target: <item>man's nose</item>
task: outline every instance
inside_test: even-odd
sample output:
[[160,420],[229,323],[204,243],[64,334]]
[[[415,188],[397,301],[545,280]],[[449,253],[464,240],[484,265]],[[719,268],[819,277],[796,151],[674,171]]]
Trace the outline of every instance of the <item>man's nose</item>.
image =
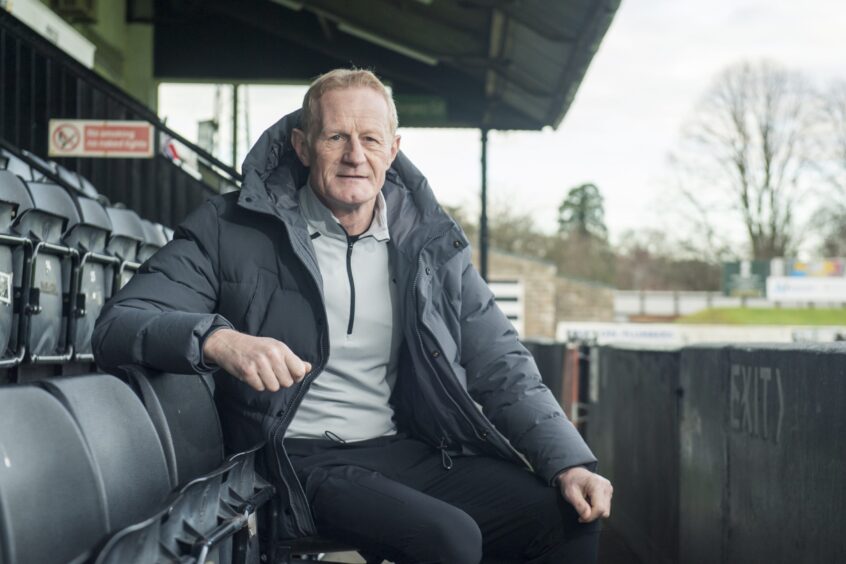
[[363,163],[365,160],[365,156],[362,143],[359,139],[354,136],[350,136],[349,141],[347,144],[344,154],[344,159],[347,164],[356,165]]

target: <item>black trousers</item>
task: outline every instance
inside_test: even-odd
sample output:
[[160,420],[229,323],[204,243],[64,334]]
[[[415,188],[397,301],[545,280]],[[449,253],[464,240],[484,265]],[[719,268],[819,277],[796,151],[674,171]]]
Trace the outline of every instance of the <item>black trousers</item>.
[[400,563],[477,564],[481,562],[569,563],[591,563],[596,561],[599,523],[581,524],[575,511],[563,498],[557,488],[553,488],[525,469],[505,461],[481,456],[449,456],[423,443],[400,435],[347,444],[324,440],[287,439],[286,449],[303,484],[320,534],[356,546],[363,553]]

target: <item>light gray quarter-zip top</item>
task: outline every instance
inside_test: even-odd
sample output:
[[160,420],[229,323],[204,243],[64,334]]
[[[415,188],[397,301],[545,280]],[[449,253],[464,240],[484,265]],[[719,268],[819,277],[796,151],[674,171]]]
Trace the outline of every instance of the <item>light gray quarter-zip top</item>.
[[384,197],[379,193],[371,227],[359,236],[349,236],[329,209],[322,204],[308,185],[299,190],[300,211],[307,223],[323,282],[323,294],[327,315],[330,347],[329,358],[324,370],[311,384],[285,434],[290,438],[329,438],[346,442],[363,440],[397,433],[389,400],[396,377],[401,327],[397,318],[396,291],[391,279],[388,248],[389,238]]

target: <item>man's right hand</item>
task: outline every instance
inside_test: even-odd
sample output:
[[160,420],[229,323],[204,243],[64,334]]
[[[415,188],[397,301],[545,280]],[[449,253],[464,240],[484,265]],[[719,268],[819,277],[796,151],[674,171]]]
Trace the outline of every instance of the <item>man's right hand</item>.
[[228,328],[217,330],[205,339],[203,346],[204,359],[213,363],[258,391],[277,391],[282,387],[289,387],[303,379],[312,369],[311,364],[300,359],[282,342],[272,338],[251,336]]

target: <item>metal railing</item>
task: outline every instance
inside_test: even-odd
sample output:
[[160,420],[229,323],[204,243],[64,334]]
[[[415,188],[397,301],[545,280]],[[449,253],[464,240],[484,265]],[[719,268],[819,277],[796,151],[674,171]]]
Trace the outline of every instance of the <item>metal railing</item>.
[[[47,156],[49,120],[55,118],[113,120],[144,120],[155,128],[155,156],[150,159],[90,158],[56,158],[57,162],[89,179],[100,192],[113,202],[121,202],[148,219],[170,226],[176,224],[210,195],[238,187],[242,177],[237,171],[166,126],[152,110],[78,62],[4,10],[0,9],[0,138],[42,157]],[[190,171],[164,155],[160,149],[163,138],[175,141],[195,155],[199,171]]]

